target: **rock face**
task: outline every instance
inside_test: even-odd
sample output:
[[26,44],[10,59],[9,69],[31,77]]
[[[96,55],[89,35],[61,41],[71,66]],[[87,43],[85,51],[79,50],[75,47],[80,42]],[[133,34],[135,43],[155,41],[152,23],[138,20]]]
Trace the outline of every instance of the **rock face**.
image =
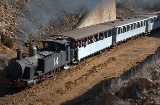
[[158,80],[160,77],[160,70],[154,70],[152,73],[152,79],[154,80]]
[[119,98],[113,93],[103,93],[101,94],[97,97],[99,102],[101,102],[98,104],[102,105],[106,105],[103,103],[108,103],[109,105],[117,100],[119,100]]
[[106,96],[107,101],[113,101],[117,99],[117,96],[113,93],[107,93]]
[[122,99],[131,98],[135,99],[138,98],[138,94],[142,92],[142,90],[147,89],[148,89],[156,83],[152,80],[148,78],[138,78],[137,81],[133,82],[128,84],[127,87],[125,87],[119,88],[121,89],[117,92],[117,96]]
[[133,83],[130,84],[126,87],[119,88],[121,89],[117,92],[117,96],[122,99],[126,99],[131,98],[135,99],[139,96],[137,95],[142,92],[142,90],[137,84],[133,82]]
[[152,72],[153,76],[158,75],[160,75],[160,70],[155,70]]
[[143,89],[147,89],[154,85],[156,83],[154,81],[148,78],[139,78],[138,80],[137,78],[137,83],[140,88]]
[[117,96],[122,99],[126,98],[128,93],[128,88],[127,87],[124,87],[120,88],[120,89],[117,95]]
[[85,17],[80,23],[77,27],[78,28],[86,27],[89,26],[97,24],[106,22],[114,20],[116,20],[116,4],[115,0],[101,0],[101,2],[92,10],[94,11],[92,11],[86,16]]

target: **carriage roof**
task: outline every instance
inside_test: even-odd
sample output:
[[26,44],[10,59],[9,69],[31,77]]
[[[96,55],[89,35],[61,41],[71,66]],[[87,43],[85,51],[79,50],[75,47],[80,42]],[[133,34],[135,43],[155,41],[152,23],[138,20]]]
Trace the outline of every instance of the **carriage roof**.
[[134,17],[130,18],[124,19],[119,19],[114,21],[102,23],[102,25],[109,25],[115,27],[127,25],[133,23],[146,19],[146,17]]
[[40,42],[52,42],[62,44],[68,43],[69,42],[65,39],[58,38],[54,39],[47,39]]
[[156,11],[158,12],[147,13],[147,14],[154,15],[159,15],[160,13],[160,11]]
[[144,15],[137,15],[140,17],[144,17],[149,18],[158,16],[158,14],[146,14]]
[[95,25],[86,27],[78,29],[77,29],[62,33],[58,34],[55,35],[62,36],[66,36],[72,38],[76,40],[88,37],[96,34],[99,33],[112,29],[114,27],[107,25]]

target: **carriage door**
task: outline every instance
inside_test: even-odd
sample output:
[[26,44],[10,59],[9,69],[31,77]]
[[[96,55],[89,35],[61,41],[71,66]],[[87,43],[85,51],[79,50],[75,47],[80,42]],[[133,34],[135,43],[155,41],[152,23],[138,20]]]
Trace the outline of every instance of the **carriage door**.
[[70,45],[67,43],[65,43],[65,47],[66,55],[66,61],[70,61]]
[[150,32],[151,28],[151,20],[149,19],[147,19],[146,27],[146,31],[149,32]]
[[117,32],[118,28],[113,28],[112,33],[112,46],[115,46],[116,44],[116,40]]

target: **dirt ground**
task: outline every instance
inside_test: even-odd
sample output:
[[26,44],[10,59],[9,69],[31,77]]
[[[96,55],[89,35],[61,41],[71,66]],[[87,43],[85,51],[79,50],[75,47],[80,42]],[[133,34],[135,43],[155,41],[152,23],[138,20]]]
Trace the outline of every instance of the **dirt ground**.
[[[155,52],[160,45],[160,32],[156,32],[149,36],[143,36],[143,37],[128,41],[124,43],[123,43],[114,49],[109,49],[98,55],[91,57],[88,58],[69,70],[66,70],[62,71],[62,73],[55,76],[41,83],[36,85],[32,88],[28,89],[12,95],[5,95],[4,97],[0,97],[0,103],[3,105],[11,104],[20,105],[40,105],[44,104],[55,105],[63,104],[61,105],[72,104],[70,103],[71,101],[73,105],[74,104],[80,103],[90,98],[92,94],[96,93],[96,91],[92,90],[95,85],[100,83],[102,81],[113,77],[117,77],[137,63],[141,61],[149,55]],[[72,102],[72,100],[77,98],[78,100]],[[89,91],[91,92],[90,94],[85,94]]]

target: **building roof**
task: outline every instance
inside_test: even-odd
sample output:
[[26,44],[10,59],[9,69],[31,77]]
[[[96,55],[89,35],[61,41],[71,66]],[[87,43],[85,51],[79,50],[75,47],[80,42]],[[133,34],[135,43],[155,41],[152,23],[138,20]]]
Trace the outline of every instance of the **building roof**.
[[55,34],[61,36],[66,36],[72,38],[76,40],[84,38],[89,36],[94,35],[98,33],[106,31],[111,29],[114,27],[107,25],[95,25],[86,27],[78,29],[77,29],[70,31],[58,34]]

